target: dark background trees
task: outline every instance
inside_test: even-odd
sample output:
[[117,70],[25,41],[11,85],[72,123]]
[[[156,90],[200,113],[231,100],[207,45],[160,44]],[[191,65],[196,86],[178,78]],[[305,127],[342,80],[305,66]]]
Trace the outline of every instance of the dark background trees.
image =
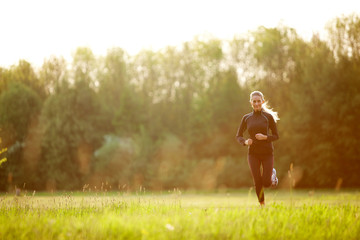
[[246,149],[235,142],[235,134],[242,115],[250,111],[249,95],[252,90],[261,90],[273,108],[278,111],[281,119],[278,124],[281,139],[275,143],[275,164],[282,184],[288,183],[288,167],[293,164],[297,187],[333,187],[341,182],[344,187],[359,187],[358,176],[360,169],[359,126],[360,108],[360,18],[355,14],[330,21],[327,27],[328,39],[322,39],[315,33],[310,41],[305,41],[293,29],[283,26],[272,28],[261,27],[227,42],[213,38],[203,39],[197,38],[180,46],[167,48],[157,51],[144,50],[132,57],[120,48],[109,49],[107,55],[102,57],[95,56],[89,48],[79,48],[74,54],[71,66],[61,58],[52,57],[46,60],[41,68],[35,71],[30,64],[21,59],[16,66],[0,69],[0,109],[1,149],[6,148],[7,161],[2,164],[0,170],[0,188],[4,191],[15,187],[37,189],[80,189],[86,184],[99,187],[105,183],[113,188],[136,188],[143,186],[149,189],[193,188],[208,189],[250,186],[252,182],[246,160]]

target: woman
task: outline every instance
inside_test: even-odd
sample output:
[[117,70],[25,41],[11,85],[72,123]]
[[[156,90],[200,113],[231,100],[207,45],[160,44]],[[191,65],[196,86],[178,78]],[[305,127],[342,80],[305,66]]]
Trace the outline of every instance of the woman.
[[[279,120],[277,113],[268,108],[263,95],[260,91],[255,91],[250,94],[250,101],[253,111],[243,116],[236,135],[237,141],[241,144],[248,147],[248,162],[253,178],[256,190],[256,193],[261,206],[265,206],[264,187],[277,186],[278,180],[276,176],[276,171],[273,167],[274,162],[273,151],[273,146],[272,142],[279,138],[276,125],[276,121]],[[244,130],[247,130],[250,136],[247,140],[243,136]],[[271,131],[271,136],[269,133],[269,128]],[[259,169],[262,165],[262,171]]]

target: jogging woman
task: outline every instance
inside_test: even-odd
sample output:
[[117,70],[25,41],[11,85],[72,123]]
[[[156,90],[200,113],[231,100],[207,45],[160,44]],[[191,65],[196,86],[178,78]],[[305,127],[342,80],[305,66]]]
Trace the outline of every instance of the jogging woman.
[[[272,141],[279,139],[279,137],[276,125],[276,121],[279,120],[277,113],[268,108],[263,95],[260,91],[255,91],[250,94],[250,101],[253,111],[243,116],[239,127],[236,136],[237,141],[241,144],[248,147],[248,162],[253,178],[258,199],[261,206],[265,206],[264,188],[272,186],[277,186],[278,182],[276,175],[276,171],[273,167],[274,163],[273,148]],[[250,137],[247,139],[244,138],[243,133],[247,130]],[[271,135],[269,132],[271,129]],[[261,168],[262,165],[262,172]]]

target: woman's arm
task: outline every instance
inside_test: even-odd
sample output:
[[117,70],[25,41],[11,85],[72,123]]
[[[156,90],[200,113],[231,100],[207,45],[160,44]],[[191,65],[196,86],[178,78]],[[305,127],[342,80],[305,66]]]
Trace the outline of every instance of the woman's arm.
[[272,135],[266,135],[259,133],[258,132],[255,136],[257,140],[263,140],[270,141],[268,142],[274,141],[279,139],[279,137],[276,124],[272,116],[272,115],[269,114],[268,121],[269,119],[269,127],[272,133]]
[[237,131],[236,138],[237,140],[240,144],[245,146],[246,144],[246,140],[244,139],[243,134],[247,127],[246,122],[246,114],[242,119],[239,127]]

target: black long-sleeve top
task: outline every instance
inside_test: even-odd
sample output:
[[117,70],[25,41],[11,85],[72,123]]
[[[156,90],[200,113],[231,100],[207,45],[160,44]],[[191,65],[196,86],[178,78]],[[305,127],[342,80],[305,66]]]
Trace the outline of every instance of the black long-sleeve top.
[[[237,141],[241,144],[245,146],[245,140],[243,136],[244,131],[247,130],[253,142],[249,147],[249,154],[259,154],[264,155],[273,154],[273,146],[272,141],[279,139],[277,128],[273,116],[269,113],[262,110],[260,111],[254,111],[243,116],[239,127],[236,136]],[[262,134],[267,135],[267,140],[257,140],[254,136],[258,133]],[[269,133],[269,128],[271,131],[271,136]]]

